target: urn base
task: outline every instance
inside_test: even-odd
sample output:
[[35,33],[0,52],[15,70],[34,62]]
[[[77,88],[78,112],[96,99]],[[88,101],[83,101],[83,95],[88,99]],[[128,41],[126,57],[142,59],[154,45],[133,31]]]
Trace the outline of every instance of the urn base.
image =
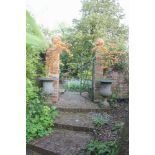
[[107,102],[107,98],[104,98],[103,101],[100,101],[100,105],[101,107],[106,109],[110,109],[110,105],[108,101]]

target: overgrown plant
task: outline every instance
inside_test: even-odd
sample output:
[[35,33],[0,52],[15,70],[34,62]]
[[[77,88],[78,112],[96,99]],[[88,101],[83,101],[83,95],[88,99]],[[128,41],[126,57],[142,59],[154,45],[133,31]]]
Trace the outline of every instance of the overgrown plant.
[[112,127],[112,131],[121,130],[123,128],[124,124],[124,122],[117,121],[119,122],[115,122]]
[[87,155],[117,155],[118,149],[118,145],[117,141],[115,141],[101,142],[96,140],[92,140],[91,142],[86,145],[86,149],[84,154]]
[[118,97],[116,93],[113,93],[109,98],[108,100],[111,105],[115,105],[113,104],[117,103],[117,101]]
[[70,81],[68,83],[64,84],[64,88],[70,91],[78,91],[79,93],[80,90],[85,91],[89,91],[91,88],[91,82],[86,81],[83,85],[80,85],[79,81],[78,83],[73,81],[74,82]]
[[50,107],[48,106],[42,101],[38,99],[36,99],[31,102],[34,102],[30,104],[27,109],[26,122],[26,138],[27,142],[29,142],[35,138],[39,137],[43,137],[43,136],[47,135],[53,131],[53,121],[58,114],[54,107]]
[[98,128],[103,127],[101,126],[107,125],[111,122],[112,118],[110,115],[106,114],[98,114],[92,118],[93,120],[93,124]]
[[27,10],[26,15],[26,45],[26,139],[27,143],[34,139],[34,138],[41,137],[48,134],[52,131],[53,121],[57,114],[56,110],[52,107],[47,106],[47,105],[44,100],[44,96],[41,93],[41,91],[37,82],[36,79],[39,76],[43,76],[44,74],[44,63],[41,56],[45,51],[48,46],[48,44],[44,37],[44,36],[39,27],[30,13]]

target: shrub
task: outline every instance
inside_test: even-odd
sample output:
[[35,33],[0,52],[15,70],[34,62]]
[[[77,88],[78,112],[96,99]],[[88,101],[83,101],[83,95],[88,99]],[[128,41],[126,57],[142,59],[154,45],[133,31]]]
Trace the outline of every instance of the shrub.
[[114,53],[114,55],[113,55],[115,60],[117,60],[113,63],[112,68],[112,70],[116,71],[123,72],[127,71],[128,73],[128,64],[129,66],[128,61],[128,52],[122,52],[118,53],[120,52],[116,53],[118,52]]
[[98,114],[94,117],[93,118],[93,124],[98,128],[108,124],[111,122],[112,118],[110,115],[106,114]]
[[69,83],[64,85],[64,88],[70,91],[79,91],[80,89],[80,85],[76,83],[71,82]]
[[117,103],[117,101],[118,97],[116,93],[113,93],[109,98],[108,100],[111,105],[115,105],[113,104]]
[[124,122],[118,122],[120,121],[116,122],[115,123],[112,128],[112,131],[121,130],[123,128],[124,124]]
[[41,55],[45,50],[48,46],[48,44],[44,37],[44,36],[39,27],[36,23],[34,19],[30,14],[29,12],[26,12],[26,20],[27,24],[26,26],[27,30],[26,35],[26,83],[26,139],[27,143],[31,141],[35,138],[40,137],[47,135],[52,132],[53,121],[57,114],[56,109],[55,111],[54,107],[49,107],[49,106],[45,104],[44,97],[41,93],[41,91],[38,84],[35,79],[36,79],[36,77],[44,75],[44,64],[42,60]]
[[81,91],[79,90],[86,91],[90,91],[91,87],[91,82],[87,81],[84,82],[86,83],[82,82],[81,86],[80,84],[80,80],[79,82],[70,81],[68,82],[65,84],[64,83],[64,88],[70,91]]
[[32,103],[28,106],[26,118],[26,141],[29,142],[33,140],[34,138],[41,137],[47,135],[52,132],[53,121],[58,114],[57,111],[55,111],[54,107],[49,107],[41,102],[40,100],[36,99],[32,101],[34,102]]
[[117,141],[99,142],[101,141],[94,140],[92,141],[86,145],[85,155],[116,155],[118,151],[118,148]]

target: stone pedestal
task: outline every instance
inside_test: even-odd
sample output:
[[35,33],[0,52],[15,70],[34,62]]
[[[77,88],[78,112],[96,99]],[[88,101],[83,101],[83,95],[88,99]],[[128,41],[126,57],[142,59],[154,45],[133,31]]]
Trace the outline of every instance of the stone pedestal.
[[43,77],[38,79],[40,82],[41,80],[41,82],[43,86],[43,92],[48,95],[52,95],[54,93],[54,89],[53,84],[56,79],[57,78],[52,78],[48,77],[50,78]]

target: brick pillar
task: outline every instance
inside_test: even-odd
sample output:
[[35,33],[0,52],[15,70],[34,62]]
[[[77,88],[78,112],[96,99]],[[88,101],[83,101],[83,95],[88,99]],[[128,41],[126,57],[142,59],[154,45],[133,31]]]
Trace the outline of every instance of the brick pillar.
[[52,52],[52,56],[53,58],[52,63],[50,69],[50,73],[51,77],[54,77],[58,79],[53,82],[54,93],[53,93],[51,98],[54,103],[58,102],[59,96],[59,69],[60,59],[60,55],[56,50]]
[[56,50],[54,50],[50,48],[47,50],[46,59],[46,72],[49,74],[46,76],[51,77],[53,77],[57,79],[55,81],[54,79],[53,86],[54,90],[51,96],[51,100],[53,104],[54,103],[58,102],[59,96],[59,72],[60,56],[60,52]]
[[100,52],[96,52],[95,55],[96,58],[96,62],[94,66],[94,101],[98,102],[101,98],[102,97],[99,92],[100,82],[101,79],[103,79],[103,71],[102,58],[102,54]]
[[63,50],[66,50],[67,51],[70,46],[70,44],[63,43],[60,37],[58,36],[56,36],[52,38],[52,41],[53,47],[48,49],[46,55],[46,63],[45,67],[46,71],[46,76],[55,78],[57,79],[53,82],[53,86],[54,90],[52,94],[51,99],[52,103],[54,103],[58,102],[59,96],[59,72],[60,68],[59,70],[60,60],[60,55]]

